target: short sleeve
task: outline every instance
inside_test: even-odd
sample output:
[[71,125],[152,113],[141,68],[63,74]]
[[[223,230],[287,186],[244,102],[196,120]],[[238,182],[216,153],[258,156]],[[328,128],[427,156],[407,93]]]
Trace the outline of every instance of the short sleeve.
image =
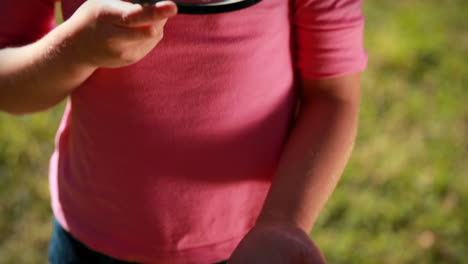
[[28,0],[24,1],[12,0],[0,0],[0,48],[23,45],[33,42],[39,39],[48,32],[55,26],[54,12],[55,0]]
[[295,66],[300,77],[311,79],[320,79],[334,77],[350,73],[360,72],[364,70],[367,65],[367,55],[363,46],[363,40],[364,18],[362,14],[362,0],[294,0],[294,21],[293,25],[295,40]]

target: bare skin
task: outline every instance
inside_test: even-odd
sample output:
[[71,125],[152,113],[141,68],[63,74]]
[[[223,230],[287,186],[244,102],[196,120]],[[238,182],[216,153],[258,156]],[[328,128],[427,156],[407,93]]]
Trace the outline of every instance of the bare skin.
[[163,36],[163,29],[167,19],[177,14],[177,7],[173,2],[165,1],[152,6],[144,6],[116,0],[89,0],[79,7],[72,17],[56,28],[40,40],[25,46],[0,49],[0,111],[16,114],[22,114],[41,111],[51,107],[63,100],[76,88],[92,75],[95,70],[101,67],[110,68],[120,67],[132,64],[140,60],[159,43]]

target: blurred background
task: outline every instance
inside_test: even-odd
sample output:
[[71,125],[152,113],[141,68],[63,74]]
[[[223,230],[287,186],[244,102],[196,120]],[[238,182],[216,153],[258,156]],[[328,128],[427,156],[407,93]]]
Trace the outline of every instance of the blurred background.
[[[331,263],[468,263],[468,103],[468,0],[416,0],[394,1],[366,1],[364,8],[367,20],[365,41],[370,60],[368,69],[363,76],[362,104],[359,134],[353,155],[342,179],[319,219],[311,235]],[[48,161],[53,149],[54,138],[64,106],[62,104],[47,112],[20,117],[15,117],[0,113],[0,263],[29,264],[46,263],[48,242],[51,230],[51,214],[47,177]]]

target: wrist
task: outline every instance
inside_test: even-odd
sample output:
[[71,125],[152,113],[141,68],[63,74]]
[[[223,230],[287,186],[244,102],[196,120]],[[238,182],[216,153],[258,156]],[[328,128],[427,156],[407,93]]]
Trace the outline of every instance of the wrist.
[[310,232],[311,228],[311,224],[305,223],[308,221],[302,221],[296,217],[289,216],[284,214],[262,211],[258,217],[255,226],[278,226],[287,227],[295,229],[300,229],[306,233]]
[[47,49],[47,55],[55,60],[61,67],[63,69],[75,76],[80,80],[84,74],[87,77],[98,68],[98,67],[87,61],[85,56],[80,52],[80,47],[76,45],[74,40],[77,34],[74,29],[70,21],[65,21],[48,34],[43,40],[44,40],[42,44],[43,48]]

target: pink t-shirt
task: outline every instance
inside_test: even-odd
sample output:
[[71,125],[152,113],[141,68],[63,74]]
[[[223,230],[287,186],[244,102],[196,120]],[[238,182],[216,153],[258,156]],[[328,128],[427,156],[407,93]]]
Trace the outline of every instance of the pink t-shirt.
[[[327,78],[364,70],[367,59],[362,44],[363,19],[360,0],[265,0],[245,10],[213,15],[179,15],[167,21],[164,39],[141,61],[133,65],[117,69],[99,69],[82,85],[72,93],[56,138],[56,148],[50,163],[50,187],[54,214],[63,227],[90,248],[119,259],[154,264],[207,264],[227,259],[255,222],[267,193],[291,125],[297,97],[297,78]],[[36,40],[53,28],[53,0],[2,0],[0,4],[0,47],[29,43]],[[71,16],[85,0],[62,0],[64,19]]]

